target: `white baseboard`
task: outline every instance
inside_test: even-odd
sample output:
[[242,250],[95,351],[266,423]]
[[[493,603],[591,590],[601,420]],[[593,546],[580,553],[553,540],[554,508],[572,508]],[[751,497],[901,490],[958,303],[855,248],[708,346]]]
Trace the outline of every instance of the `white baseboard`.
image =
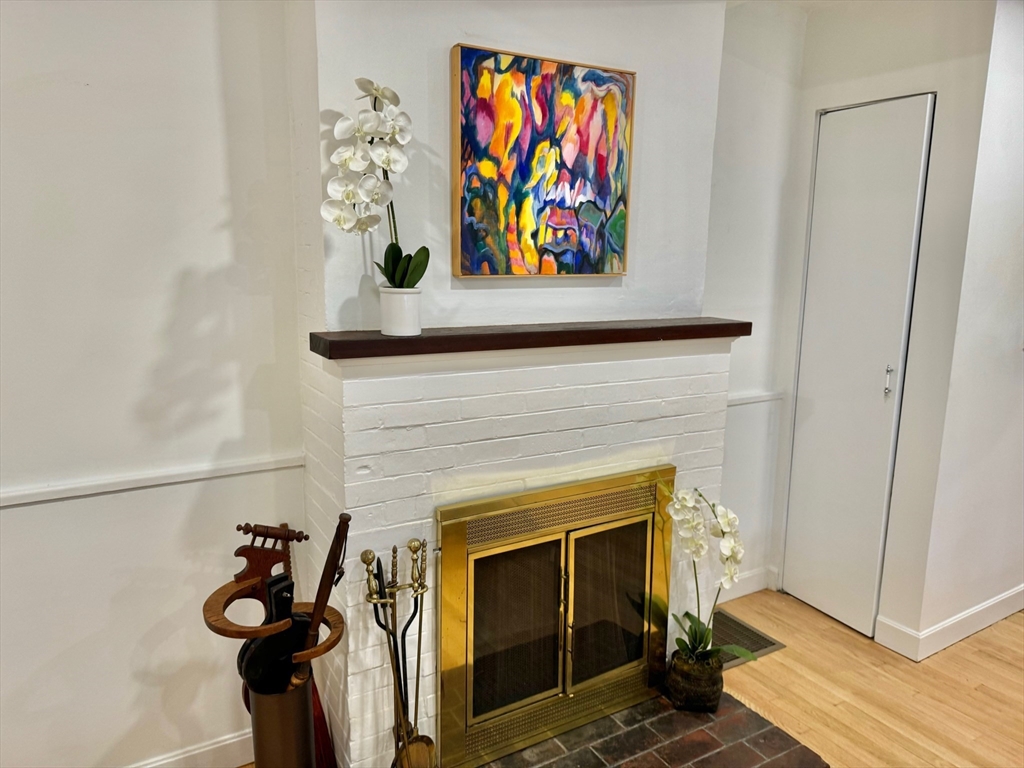
[[129,768],[237,768],[253,761],[253,751],[250,729],[208,741],[198,745],[156,757],[134,765]]
[[876,619],[875,641],[888,648],[915,661],[920,661],[1001,620],[1024,608],[1024,585],[1021,585],[923,631],[918,632],[880,615]]
[[772,591],[781,591],[781,581],[778,569],[772,566],[765,567],[766,577],[766,588]]
[[731,600],[751,594],[767,588],[767,574],[765,568],[758,568],[752,570],[740,573],[737,584],[728,590],[723,590],[719,599],[719,605],[723,604]]

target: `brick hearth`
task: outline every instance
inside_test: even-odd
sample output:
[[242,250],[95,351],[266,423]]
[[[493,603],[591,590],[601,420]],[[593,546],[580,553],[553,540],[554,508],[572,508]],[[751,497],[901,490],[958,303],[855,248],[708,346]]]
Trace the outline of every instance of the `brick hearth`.
[[675,711],[665,698],[656,698],[548,740],[489,764],[486,768],[603,768],[610,765],[625,768],[828,768],[827,764],[813,752],[729,695],[724,693],[719,710],[713,715]]

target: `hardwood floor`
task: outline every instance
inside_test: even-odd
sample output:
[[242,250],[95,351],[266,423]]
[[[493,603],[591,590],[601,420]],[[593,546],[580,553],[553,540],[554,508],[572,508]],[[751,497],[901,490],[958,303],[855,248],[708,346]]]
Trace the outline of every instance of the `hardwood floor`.
[[1018,613],[921,662],[913,663],[789,596],[765,591],[729,602],[724,609],[784,643],[788,648],[725,672],[725,690],[815,751],[836,768],[943,766],[967,767],[1024,768],[1024,614]]

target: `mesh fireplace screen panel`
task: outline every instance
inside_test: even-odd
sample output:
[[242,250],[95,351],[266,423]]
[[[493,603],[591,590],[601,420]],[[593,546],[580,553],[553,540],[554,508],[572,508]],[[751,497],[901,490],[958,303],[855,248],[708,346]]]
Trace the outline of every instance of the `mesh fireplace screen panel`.
[[642,658],[644,653],[645,614],[648,566],[647,559],[649,531],[649,523],[645,520],[575,537],[572,567],[573,591],[573,610],[572,685],[576,685]]
[[476,718],[560,686],[559,634],[560,630],[559,601],[562,539],[558,539],[476,558],[473,563],[472,712]]

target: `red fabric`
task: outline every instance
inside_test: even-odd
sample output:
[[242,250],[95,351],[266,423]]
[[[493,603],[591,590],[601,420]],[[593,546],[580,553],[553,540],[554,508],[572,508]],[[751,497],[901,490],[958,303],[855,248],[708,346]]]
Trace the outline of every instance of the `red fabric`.
[[312,705],[313,709],[316,768],[337,768],[337,764],[332,739],[324,710],[322,706],[320,696],[314,679],[311,678],[312,692]]

